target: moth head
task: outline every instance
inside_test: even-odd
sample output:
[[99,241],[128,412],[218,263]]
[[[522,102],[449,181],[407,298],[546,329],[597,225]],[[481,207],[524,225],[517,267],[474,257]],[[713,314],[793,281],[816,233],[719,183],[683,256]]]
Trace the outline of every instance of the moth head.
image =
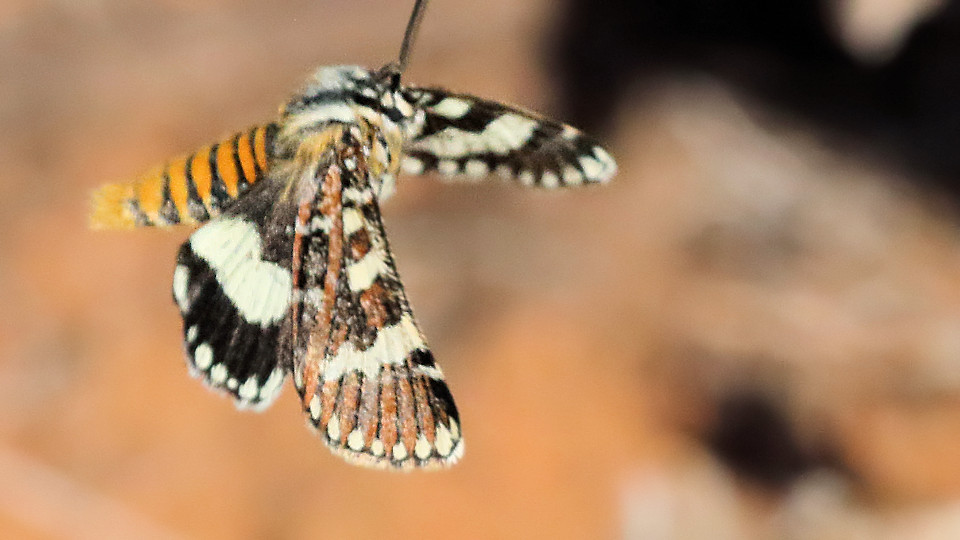
[[336,66],[320,68],[310,77],[304,86],[282,109],[282,116],[286,118],[309,111],[329,111],[329,120],[345,123],[355,123],[364,118],[370,121],[369,115],[381,115],[391,123],[402,126],[412,118],[414,111],[409,102],[402,96],[399,81],[399,71],[390,70],[389,66],[376,70],[371,70],[358,66]]

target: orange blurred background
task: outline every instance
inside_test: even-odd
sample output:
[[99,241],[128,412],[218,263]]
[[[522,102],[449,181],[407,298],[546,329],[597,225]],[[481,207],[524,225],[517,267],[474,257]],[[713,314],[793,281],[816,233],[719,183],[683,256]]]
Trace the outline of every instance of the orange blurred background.
[[[613,184],[599,189],[549,193],[500,184],[449,185],[432,178],[402,178],[384,213],[397,262],[419,321],[458,401],[466,442],[465,459],[448,472],[400,474],[359,469],[330,454],[307,428],[290,389],[264,414],[242,413],[189,377],[182,358],[180,320],[169,291],[175,251],[190,231],[90,232],[85,217],[90,189],[139,174],[156,163],[268,118],[314,67],[327,64],[381,65],[395,57],[412,2],[377,0],[96,0],[0,0],[0,468],[0,538],[371,538],[959,538],[960,522],[960,246],[956,219],[931,195],[909,187],[910,177],[835,150],[801,120],[767,116],[734,90],[708,78],[665,80],[656,90],[622,103],[607,143],[621,168]],[[432,1],[405,80],[454,89],[549,112],[554,110],[556,83],[543,56],[558,16],[549,0]],[[705,442],[719,421],[725,398],[757,395],[777,406],[798,446],[817,463],[782,486],[755,482],[725,465]],[[929,2],[861,2],[850,35],[881,41],[892,19]]]

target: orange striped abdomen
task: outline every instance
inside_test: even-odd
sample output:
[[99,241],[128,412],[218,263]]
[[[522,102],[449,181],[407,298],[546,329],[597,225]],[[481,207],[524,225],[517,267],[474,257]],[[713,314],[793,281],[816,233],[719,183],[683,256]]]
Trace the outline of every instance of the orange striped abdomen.
[[106,185],[98,189],[94,194],[90,225],[95,228],[131,228],[141,226],[164,226],[202,223],[220,214],[224,208],[252,184],[264,178],[271,160],[271,148],[278,125],[271,123],[236,134],[218,143],[203,148],[187,156],[182,156],[148,172],[133,182]]

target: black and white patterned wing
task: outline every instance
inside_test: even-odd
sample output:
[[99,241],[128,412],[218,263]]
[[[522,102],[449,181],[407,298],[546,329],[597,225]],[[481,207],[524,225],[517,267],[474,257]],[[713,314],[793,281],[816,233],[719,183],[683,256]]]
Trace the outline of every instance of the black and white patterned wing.
[[201,378],[209,387],[232,396],[239,408],[264,409],[278,395],[289,366],[289,354],[278,350],[278,339],[289,313],[292,284],[290,269],[292,234],[283,223],[293,223],[293,207],[280,198],[281,186],[270,178],[257,184],[222,215],[195,231],[180,248],[174,273],[173,296],[183,318],[184,346],[191,373]]
[[616,172],[616,162],[598,143],[571,126],[550,120],[533,113],[470,95],[453,93],[438,89],[406,88],[403,94],[417,112],[410,125],[404,151],[403,172],[410,174],[421,174],[435,171],[446,177],[461,179],[478,179],[493,173],[526,186],[554,188],[607,182]]
[[389,249],[362,145],[346,135],[338,146],[333,164],[318,171],[319,194],[306,193],[300,202],[293,248],[294,304],[292,308],[293,376],[308,418],[328,446],[349,461],[363,465],[388,468],[434,467],[452,465],[463,453],[458,414],[452,396],[413,317]]

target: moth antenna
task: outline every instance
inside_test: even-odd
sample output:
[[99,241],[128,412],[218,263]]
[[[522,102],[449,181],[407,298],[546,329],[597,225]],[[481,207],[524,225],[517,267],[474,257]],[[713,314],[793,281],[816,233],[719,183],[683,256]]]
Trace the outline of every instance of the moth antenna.
[[403,73],[408,65],[411,49],[425,12],[428,0],[416,0],[410,19],[406,28],[399,55],[397,62],[397,67],[398,73]]

